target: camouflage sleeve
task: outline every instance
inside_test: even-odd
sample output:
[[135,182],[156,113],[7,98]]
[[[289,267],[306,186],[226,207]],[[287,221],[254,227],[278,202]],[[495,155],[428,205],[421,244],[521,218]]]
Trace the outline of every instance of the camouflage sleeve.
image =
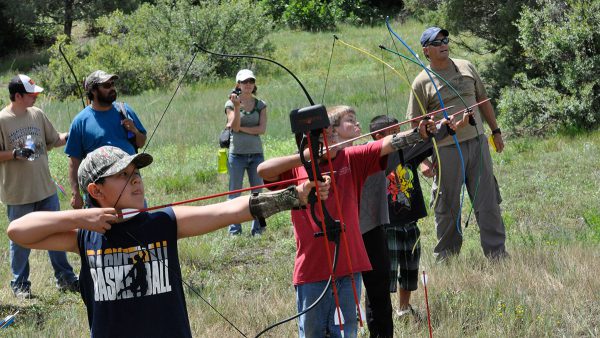
[[393,134],[391,141],[391,145],[394,150],[400,150],[424,141],[419,133],[417,127],[413,130],[408,132]]
[[295,186],[291,186],[283,190],[272,192],[267,192],[251,195],[249,201],[250,214],[255,218],[267,218],[276,213],[294,208],[300,207],[300,201]]

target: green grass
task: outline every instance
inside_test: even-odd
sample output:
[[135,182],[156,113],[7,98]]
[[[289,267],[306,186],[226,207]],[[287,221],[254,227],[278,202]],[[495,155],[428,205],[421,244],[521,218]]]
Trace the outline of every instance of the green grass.
[[[431,253],[435,243],[435,231],[431,215],[421,221],[423,254],[420,267],[429,274],[428,292],[435,337],[483,337],[599,336],[600,280],[595,276],[600,267],[600,179],[600,168],[596,157],[600,150],[600,131],[543,138],[508,139],[504,153],[493,155],[496,175],[501,188],[503,216],[507,227],[507,244],[511,259],[493,265],[484,258],[479,243],[479,233],[474,219],[465,231],[462,254],[445,265],[436,265]],[[249,223],[244,225],[244,235],[232,238],[223,230],[201,237],[179,241],[182,270],[185,280],[196,287],[208,301],[250,336],[268,325],[295,312],[295,296],[291,281],[295,244],[287,212],[269,218],[266,234],[258,239],[248,236]],[[208,85],[200,84],[186,86],[178,93],[148,149],[155,158],[155,164],[143,170],[149,204],[156,205],[226,191],[228,176],[217,174],[217,136],[224,123],[223,104],[234,79],[225,79]],[[33,293],[38,297],[28,301],[16,301],[8,287],[10,276],[7,236],[0,236],[0,282],[0,317],[20,309],[16,324],[1,333],[7,336],[81,337],[87,335],[88,327],[84,304],[75,294],[59,294],[53,286],[51,269],[45,252],[35,251],[31,255]],[[355,104],[362,126],[373,116],[386,113],[381,65],[336,43],[324,104]],[[263,65],[258,76],[259,96],[268,102],[268,129],[264,141],[266,158],[294,152],[288,117],[290,109],[307,105],[307,101],[291,78],[274,66]],[[277,49],[274,58],[288,66],[301,78],[316,101],[320,103],[331,49],[332,35],[323,33],[279,32],[270,37]],[[196,295],[186,289],[190,321],[195,337],[235,337],[236,333]],[[174,87],[123,98],[133,106],[150,132],[154,129]],[[380,57],[377,44],[390,45],[387,33],[382,27],[366,28],[342,27],[337,34],[348,43],[367,48]],[[76,99],[60,103],[42,96],[38,102],[58,129],[65,130],[81,106]],[[405,81],[386,71],[389,112],[403,120],[408,93]],[[59,148],[51,153],[51,173],[68,190],[66,157]],[[426,337],[428,333],[426,325],[396,322],[397,337]],[[394,26],[415,45],[423,26],[413,23]],[[296,325],[292,323],[271,332],[273,337],[296,336]],[[411,303],[423,314],[425,308],[423,288],[421,284]],[[407,66],[411,80],[419,70],[415,67]],[[69,259],[79,270],[79,258],[70,254]],[[386,55],[386,59],[398,67],[398,60]],[[61,195],[62,208],[67,208],[68,200]],[[0,213],[6,228],[6,216],[3,208]],[[423,182],[423,191],[428,191],[430,182]]]

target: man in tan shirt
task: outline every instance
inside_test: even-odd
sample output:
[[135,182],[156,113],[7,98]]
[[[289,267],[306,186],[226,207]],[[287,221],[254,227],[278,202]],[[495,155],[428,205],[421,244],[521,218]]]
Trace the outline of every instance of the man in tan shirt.
[[[34,211],[56,211],[60,209],[57,193],[49,171],[47,151],[54,147],[63,146],[68,138],[67,133],[58,133],[41,109],[33,106],[38,95],[44,89],[36,85],[27,75],[16,75],[9,83],[10,104],[0,111],[0,201],[7,206],[8,220],[12,221]],[[29,276],[30,268],[28,260],[30,249],[24,248],[11,241],[10,246],[11,267],[13,278],[10,284],[15,296],[28,299],[31,295]],[[49,251],[50,260],[53,267],[57,286],[61,290],[79,291],[78,279],[67,259],[65,252]]]
[[[475,214],[480,230],[481,244],[485,255],[490,258],[506,257],[505,244],[505,228],[501,215],[500,206],[501,198],[496,180],[493,174],[492,161],[484,132],[482,118],[486,121],[492,132],[492,138],[497,152],[502,152],[504,145],[491,103],[488,101],[472,109],[476,126],[465,125],[462,129],[458,122],[456,134],[463,155],[467,190],[473,201]],[[425,176],[431,177],[435,176],[433,187],[441,190],[435,208],[435,219],[438,242],[434,250],[437,259],[442,260],[450,255],[459,253],[462,245],[460,197],[463,180],[461,160],[452,136],[448,136],[438,143],[441,166],[442,170],[441,181],[437,176],[437,169],[428,161],[423,162],[421,169]],[[430,27],[423,32],[421,39],[423,53],[430,62],[429,67],[452,85],[469,106],[486,99],[487,95],[481,79],[474,66],[467,60],[453,59],[449,58],[449,31],[436,27]],[[421,115],[420,102],[426,113],[442,108],[437,95],[436,86],[439,91],[445,106],[455,106],[447,114],[463,109],[464,105],[457,94],[444,82],[432,73],[434,86],[424,69],[417,76],[413,82],[409,102],[407,117],[412,118]],[[455,116],[459,122],[462,116]],[[435,189],[431,194],[436,195]]]

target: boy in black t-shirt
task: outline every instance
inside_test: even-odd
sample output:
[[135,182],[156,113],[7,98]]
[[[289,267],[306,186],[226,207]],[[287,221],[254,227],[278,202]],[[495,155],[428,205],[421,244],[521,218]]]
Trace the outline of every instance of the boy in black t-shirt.
[[[201,235],[229,225],[260,217],[265,218],[275,213],[306,204],[308,193],[315,185],[308,181],[281,191],[241,197],[218,204],[191,207],[179,206],[166,208],[152,212],[143,211],[125,219],[122,213],[128,209],[141,209],[144,205],[144,185],[138,170],[152,163],[152,157],[145,153],[129,155],[117,147],[104,146],[88,154],[79,167],[78,180],[95,207],[89,209],[52,212],[34,212],[10,223],[7,231],[11,240],[27,248],[77,252],[82,260],[80,282],[81,294],[87,309],[92,337],[138,336],[143,337],[191,337],[178,256],[177,239]],[[320,197],[326,200],[330,183],[327,177],[325,182],[319,186]]]
[[[388,165],[386,170],[387,186],[387,198],[390,224],[385,225],[385,229],[388,243],[390,266],[390,292],[396,293],[398,283],[400,287],[399,298],[399,307],[396,311],[397,316],[402,318],[415,313],[410,304],[411,292],[417,289],[419,265],[421,248],[419,239],[420,233],[417,223],[418,219],[427,216],[426,209],[418,176],[418,165],[422,160],[431,155],[431,149],[427,149],[413,158],[404,158],[417,152],[409,150],[405,152],[399,151],[388,155]],[[379,130],[398,123],[397,119],[382,115],[374,118],[370,125],[371,131]],[[399,126],[373,135],[374,140],[399,131]],[[431,141],[419,147],[426,147],[431,148]]]

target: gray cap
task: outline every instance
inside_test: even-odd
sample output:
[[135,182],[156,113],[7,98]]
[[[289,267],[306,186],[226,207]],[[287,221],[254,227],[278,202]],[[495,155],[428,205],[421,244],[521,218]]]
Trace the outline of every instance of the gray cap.
[[421,44],[424,48],[429,42],[433,41],[440,32],[445,36],[449,36],[449,32],[447,30],[439,28],[440,27],[429,27],[423,32],[420,41]]
[[103,146],[91,152],[82,161],[78,170],[78,181],[81,188],[87,193],[87,186],[101,178],[113,175],[125,169],[128,165],[133,163],[138,168],[142,168],[151,164],[153,160],[152,156],[146,153],[142,153],[130,155],[118,147],[110,146]]
[[97,70],[88,75],[86,79],[84,86],[86,91],[87,91],[91,90],[93,85],[97,84],[101,84],[106,82],[112,79],[116,79],[120,78],[117,75],[113,74],[109,74],[101,70]]

